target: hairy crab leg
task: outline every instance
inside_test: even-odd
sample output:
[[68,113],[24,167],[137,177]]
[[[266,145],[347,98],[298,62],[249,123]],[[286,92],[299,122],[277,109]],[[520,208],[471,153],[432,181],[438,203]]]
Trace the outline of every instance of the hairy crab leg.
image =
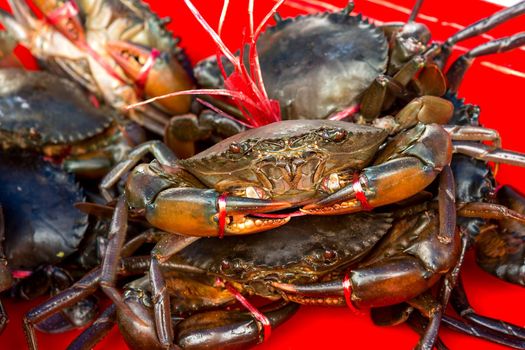
[[483,33],[513,18],[525,13],[525,1],[522,1],[514,5],[503,9],[493,14],[474,23],[459,31],[447,39],[442,46],[442,53],[436,60],[439,64],[441,68],[444,68],[452,49],[453,45],[459,42]]
[[506,52],[525,45],[525,32],[521,32],[511,36],[493,40],[478,46],[457,58],[448,70],[446,74],[449,85],[449,90],[452,94],[457,92],[466,72],[471,65],[475,58],[486,55],[491,54]]

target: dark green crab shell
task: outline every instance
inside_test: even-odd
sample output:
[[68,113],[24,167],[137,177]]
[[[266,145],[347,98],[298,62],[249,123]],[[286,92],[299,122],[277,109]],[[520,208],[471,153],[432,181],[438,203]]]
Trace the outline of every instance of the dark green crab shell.
[[[291,170],[295,165],[309,161],[315,164],[315,172],[319,171],[319,179],[329,174],[340,171],[359,170],[369,164],[388,134],[382,129],[345,122],[328,120],[290,120],[271,124],[235,135],[188,159],[178,163],[208,187],[223,190],[221,183],[228,182],[232,187],[252,185],[265,187],[260,181],[261,173],[271,167],[270,171],[288,171],[292,178],[298,171]],[[315,192],[314,186],[310,191]],[[266,168],[261,168],[263,163]]]
[[94,107],[80,88],[68,80],[50,74],[42,71],[28,71],[21,69],[1,69],[0,74],[0,126],[1,147],[5,149],[14,147],[32,149],[48,145],[76,143],[102,133],[113,121],[111,114],[107,110]]
[[315,119],[324,118],[357,102],[359,97],[386,68],[388,57],[388,45],[384,32],[359,16],[350,16],[343,12],[305,15],[284,20],[266,30],[256,42],[265,86],[270,98],[279,100],[284,119]]
[[228,279],[248,284],[261,280],[285,282],[312,282],[337,269],[357,264],[363,256],[369,252],[388,231],[393,223],[390,214],[359,213],[349,215],[324,217],[310,216],[293,218],[289,224],[275,229],[253,235],[224,237],[224,239],[206,238],[201,239],[174,256],[173,261],[182,262],[209,272],[227,277]]

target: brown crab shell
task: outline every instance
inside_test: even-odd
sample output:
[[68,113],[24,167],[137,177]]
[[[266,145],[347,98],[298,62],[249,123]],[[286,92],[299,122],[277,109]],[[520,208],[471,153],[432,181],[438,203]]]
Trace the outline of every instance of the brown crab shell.
[[[334,172],[359,170],[369,164],[388,134],[383,129],[340,121],[322,120],[290,120],[271,124],[235,135],[188,159],[178,163],[208,187],[221,191],[232,187],[252,186],[265,187],[261,180],[261,165],[273,167],[276,171],[280,171],[289,164],[302,161],[308,157],[320,160],[316,170],[320,172],[319,180]],[[312,184],[312,188],[283,195],[281,198],[295,203],[300,200],[293,197],[309,192],[315,193],[319,184]]]
[[[324,217],[310,216],[293,218],[289,224],[272,230],[253,235],[224,237],[224,239],[204,238],[199,240],[173,257],[171,261],[187,264],[244,284],[250,284],[253,288],[266,281],[277,281],[287,283],[313,282],[336,270],[356,264],[377,245],[379,241],[391,228],[393,219],[390,214],[378,213],[358,213],[349,215]],[[264,294],[263,290],[258,291]]]

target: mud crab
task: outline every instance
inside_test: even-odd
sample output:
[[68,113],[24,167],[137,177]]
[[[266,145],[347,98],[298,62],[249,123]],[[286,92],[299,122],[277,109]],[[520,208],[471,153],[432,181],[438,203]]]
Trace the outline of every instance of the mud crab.
[[[172,321],[178,330],[175,343],[184,348],[199,348],[206,346],[226,348],[253,345],[268,337],[272,327],[284,322],[296,309],[291,305],[285,305],[279,310],[272,308],[266,319],[260,315],[223,311],[207,311],[242,299],[239,294],[260,296],[273,301],[281,299],[306,305],[349,306],[354,309],[365,307],[381,307],[406,301],[431,319],[431,323],[421,341],[420,348],[429,348],[435,339],[443,311],[439,301],[424,293],[442,277],[456,274],[462,250],[459,232],[454,228],[455,215],[447,215],[455,210],[453,198],[448,196],[450,173],[440,178],[439,211],[433,202],[399,210],[396,214],[388,213],[362,213],[330,218],[312,217],[297,218],[289,225],[256,235],[228,237],[223,240],[209,239],[195,242],[158,266],[166,284],[155,276],[151,285],[148,277],[132,282],[125,293],[124,302],[138,318],[131,317],[122,304],[115,309],[109,309],[102,319],[75,341],[75,346],[92,346],[109,330],[112,323],[117,321],[126,340],[132,348],[165,348],[173,336]],[[57,296],[30,314],[31,322],[41,320],[62,307],[79,300],[94,291],[104,272],[99,268],[70,289]],[[482,203],[469,203],[479,208],[474,209],[463,206],[458,215],[492,217],[500,215],[500,219],[525,221],[525,216],[510,210],[506,216]],[[470,330],[478,330],[482,337],[508,345],[524,344],[522,340],[513,336],[486,333],[483,327],[472,326]],[[141,267],[144,272],[149,268],[149,257],[137,257],[132,270]],[[168,336],[161,345],[154,330],[162,327],[160,334]],[[451,285],[443,284],[439,299],[450,292]],[[160,305],[167,302],[173,304],[173,314]],[[455,321],[445,316],[446,322],[460,329]],[[124,256],[129,256],[131,243],[127,242]],[[126,273],[122,264],[118,273]],[[388,271],[397,271],[394,278]],[[439,217],[445,218],[445,223],[439,221]],[[444,234],[452,235],[446,240]],[[162,239],[161,233],[156,239]]]
[[[39,153],[61,162],[66,170],[91,178],[101,177],[134,146],[144,141],[145,137],[140,127],[129,121],[121,120],[108,108],[97,108],[86,99],[86,95],[74,84],[68,80],[43,71],[32,72],[17,68],[0,69],[0,78],[5,82],[0,88],[0,107],[2,111],[0,132],[1,140],[0,144],[3,151],[15,152],[22,150]],[[73,117],[75,122],[70,122]]]
[[[102,96],[108,104],[121,111],[129,104],[139,101],[144,96],[154,97],[176,90],[183,90],[191,88],[193,83],[187,70],[189,66],[180,48],[176,46],[176,41],[165,28],[165,23],[150,11],[149,7],[138,0],[130,1],[113,0],[109,1],[33,1],[44,15],[44,19],[36,18],[24,1],[9,1],[13,16],[4,11],[0,11],[0,20],[11,34],[40,60],[48,66],[58,68],[97,96]],[[145,108],[138,112],[133,110],[130,115],[134,120],[154,131],[161,134],[170,114],[178,114],[186,112],[190,106],[190,97],[184,96],[175,98],[156,104],[156,108]]]

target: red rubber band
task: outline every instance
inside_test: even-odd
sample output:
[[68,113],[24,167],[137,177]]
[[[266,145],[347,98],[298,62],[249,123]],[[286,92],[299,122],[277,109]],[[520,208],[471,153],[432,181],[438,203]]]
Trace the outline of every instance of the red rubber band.
[[366,211],[370,211],[374,208],[370,205],[366,196],[360,182],[360,178],[358,174],[356,174],[358,173],[354,174],[354,180],[352,185],[355,193],[356,199],[360,202],[362,210]]
[[224,193],[219,196],[217,200],[218,212],[219,217],[218,218],[218,235],[219,239],[224,237],[226,221],[227,212],[226,211],[226,203],[227,193]]
[[271,329],[271,324],[268,318],[248,301],[238,290],[229,283],[221,279],[222,278],[217,278],[217,283],[225,287],[228,291],[234,295],[238,302],[242,304],[252,315],[255,319],[261,323],[263,327],[263,342],[267,341],[271,335],[272,327]]
[[142,90],[144,89],[150,72],[156,60],[160,55],[161,53],[157,49],[153,48],[152,49],[144,65],[141,69],[138,77],[135,81],[136,84],[138,88]]
[[351,288],[351,283],[350,278],[348,274],[346,274],[343,280],[342,286],[343,285],[345,299],[348,307],[353,313],[357,315],[361,315],[362,313],[360,310],[355,307],[351,300],[352,289]]
[[23,279],[28,277],[32,275],[33,272],[32,271],[22,270],[12,270],[11,273],[12,277],[16,279]]

